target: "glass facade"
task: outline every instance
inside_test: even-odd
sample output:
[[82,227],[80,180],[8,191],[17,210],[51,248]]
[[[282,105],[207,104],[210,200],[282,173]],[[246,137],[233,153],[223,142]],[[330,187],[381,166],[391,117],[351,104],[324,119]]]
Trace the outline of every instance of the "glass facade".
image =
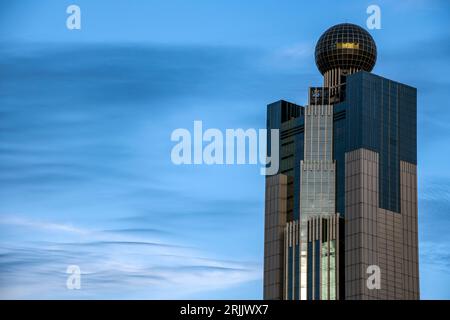
[[330,240],[329,249],[329,299],[332,300],[336,300],[337,296],[337,288],[336,284],[337,278],[337,270],[336,263],[337,259],[336,252],[336,241],[334,240]]
[[345,108],[347,135],[345,153],[361,148],[372,150],[379,154],[379,174],[380,178],[379,189],[379,207],[385,209],[396,212],[400,212],[400,160],[416,164],[416,89],[366,72],[359,72],[348,77],[347,81],[346,100],[343,104]]
[[328,291],[329,279],[329,275],[328,273],[329,269],[328,242],[324,242],[322,245],[321,262],[321,280],[322,278],[321,285],[321,300],[328,300]]
[[[307,229],[308,217],[313,216],[322,216],[333,215],[335,212],[335,164],[332,158],[333,120],[333,110],[331,105],[310,105],[305,108],[304,133],[304,159],[301,163],[300,213],[300,254],[301,264],[300,277],[306,281],[301,282],[302,294],[300,299],[307,299],[307,276],[308,272],[307,268],[308,260],[313,258],[307,254],[308,231]],[[323,261],[321,261],[322,268],[328,269],[329,265],[323,265]],[[328,283],[324,284],[322,277],[322,285],[328,286]]]
[[[288,181],[288,205],[287,212],[288,220],[299,219],[299,198],[294,196],[300,192],[300,161],[303,160],[304,135],[304,119],[303,115],[304,111],[304,107],[281,100],[268,105],[267,116],[267,124],[268,134],[267,141],[270,141],[270,129],[280,129],[279,157],[280,156],[279,162],[280,164],[279,173],[293,178]],[[269,156],[271,154],[270,143],[267,147]]]
[[[377,156],[377,172],[371,175],[370,189],[372,198],[379,208],[388,210],[395,216],[402,212],[401,185],[401,162],[417,165],[416,118],[416,107],[417,93],[415,88],[369,73],[375,64],[377,48],[370,34],[360,27],[350,24],[340,24],[329,29],[320,38],[316,47],[316,63],[324,78],[324,87],[310,87],[308,105],[304,107],[281,100],[268,106],[267,129],[280,129],[280,163],[279,174],[287,176],[286,225],[282,238],[285,248],[281,256],[284,260],[284,279],[282,296],[286,299],[343,299],[346,295],[345,256],[346,226],[343,222],[346,217],[346,167],[346,156],[355,150],[364,149],[375,152]],[[357,249],[363,245],[356,243]]]
[[[298,220],[288,222],[285,229],[286,275],[285,293],[284,298],[290,300],[317,300],[321,299],[330,300],[338,299],[338,249],[336,245],[339,241],[339,225],[340,217],[337,215],[315,215],[307,218],[305,222]],[[306,232],[307,237],[303,239],[304,232]],[[306,248],[305,253],[302,253],[303,248]],[[303,269],[307,272],[302,273]]]
[[334,106],[333,126],[333,158],[336,163],[336,212],[342,217],[344,217],[345,209],[345,163],[346,141],[346,112],[343,104],[339,104]]
[[300,204],[301,219],[305,220],[310,215],[335,214],[335,164],[332,158],[333,122],[333,110],[331,105],[311,105],[306,108],[305,113],[304,148],[304,159],[301,163],[301,181]]

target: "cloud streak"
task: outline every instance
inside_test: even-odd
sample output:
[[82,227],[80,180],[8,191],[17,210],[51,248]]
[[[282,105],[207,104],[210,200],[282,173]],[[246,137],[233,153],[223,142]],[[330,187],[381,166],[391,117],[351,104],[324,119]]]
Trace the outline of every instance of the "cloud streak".
[[[108,235],[102,232],[89,232],[89,238],[100,239],[92,242],[83,242],[84,236],[88,232],[81,232],[81,228],[54,223],[38,223],[24,219],[16,219],[5,222],[12,228],[26,227],[45,231],[51,235],[62,231],[79,235],[79,242],[66,243],[55,241],[56,237],[45,243],[31,243],[27,246],[12,244],[7,245],[3,244],[0,248],[0,282],[1,286],[0,295],[1,299],[36,298],[90,298],[101,296],[108,298],[122,298],[126,296],[142,298],[182,298],[199,292],[227,288],[260,278],[260,265],[253,263],[217,260],[201,254],[197,249],[161,242],[138,241],[126,232],[108,240]],[[77,264],[81,269],[82,289],[78,291],[69,290],[64,286],[68,275],[65,272],[67,265]]]

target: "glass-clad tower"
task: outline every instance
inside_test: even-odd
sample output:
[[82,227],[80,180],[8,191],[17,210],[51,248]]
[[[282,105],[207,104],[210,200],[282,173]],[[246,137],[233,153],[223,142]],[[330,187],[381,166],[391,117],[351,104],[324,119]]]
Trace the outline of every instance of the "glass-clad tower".
[[[416,89],[411,87],[370,73],[376,63],[377,51],[376,44],[368,32],[356,25],[345,23],[330,28],[318,40],[315,55],[317,67],[324,77],[324,87],[310,87],[308,105],[300,106],[283,100],[267,105],[267,129],[280,129],[279,157],[280,165],[278,173],[266,178],[265,213],[264,299],[319,300],[324,299],[419,299],[417,222]],[[366,285],[372,266],[378,267],[380,277],[379,286],[374,287]]]

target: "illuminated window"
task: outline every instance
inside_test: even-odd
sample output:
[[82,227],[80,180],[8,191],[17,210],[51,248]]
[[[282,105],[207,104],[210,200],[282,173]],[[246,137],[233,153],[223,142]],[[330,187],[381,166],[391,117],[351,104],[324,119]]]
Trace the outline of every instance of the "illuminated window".
[[337,49],[359,49],[359,43],[354,43],[347,42],[343,43],[336,43]]

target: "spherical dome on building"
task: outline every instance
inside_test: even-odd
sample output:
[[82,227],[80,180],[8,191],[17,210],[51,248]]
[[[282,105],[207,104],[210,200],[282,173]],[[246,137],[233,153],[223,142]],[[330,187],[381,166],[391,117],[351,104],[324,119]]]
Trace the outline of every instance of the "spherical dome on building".
[[322,74],[329,70],[337,68],[344,69],[351,69],[364,70],[370,72],[375,65],[377,57],[377,50],[376,45],[371,35],[364,29],[354,24],[346,23],[342,23],[334,26],[325,31],[319,39],[316,45],[315,52],[315,59],[317,67]]

